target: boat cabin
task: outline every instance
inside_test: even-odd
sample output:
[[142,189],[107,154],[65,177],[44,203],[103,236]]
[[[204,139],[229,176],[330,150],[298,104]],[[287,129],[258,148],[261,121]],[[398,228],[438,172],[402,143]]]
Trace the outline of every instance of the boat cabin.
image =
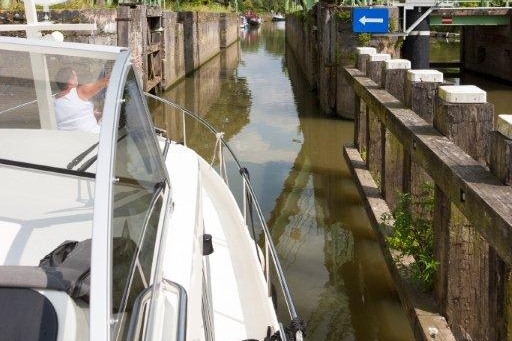
[[[167,212],[170,190],[162,149],[156,138],[139,82],[131,64],[129,52],[125,48],[96,46],[2,37],[0,41],[0,246],[0,331],[3,339],[44,340],[115,340],[138,339],[142,316],[146,316],[142,293],[152,288],[159,249],[158,241]],[[179,316],[181,288],[171,283],[165,291],[174,296],[174,318]],[[104,81],[93,98],[83,97],[82,90]],[[94,111],[96,115],[87,117],[94,127],[80,121]],[[68,76],[64,81],[57,77],[67,70]],[[66,89],[67,81],[71,78],[77,82]]]

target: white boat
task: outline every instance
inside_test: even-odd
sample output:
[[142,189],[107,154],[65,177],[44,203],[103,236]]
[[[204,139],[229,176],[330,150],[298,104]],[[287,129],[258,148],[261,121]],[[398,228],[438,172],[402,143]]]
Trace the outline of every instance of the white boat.
[[[180,110],[181,114],[198,120],[217,135],[216,155],[222,176],[194,151],[186,146],[186,135],[182,145],[155,133],[146,102],[128,50],[124,48],[7,37],[0,37],[0,276],[0,333],[2,340],[271,340],[301,340],[304,329],[296,313],[268,228],[251,186],[247,172],[236,159],[244,194],[241,210],[227,184],[223,155],[232,151],[221,136],[205,121],[175,104],[155,97],[164,103]],[[90,101],[83,100],[84,87],[75,88],[81,100],[102,111],[99,132],[72,129],[62,124],[62,113],[54,101],[63,94],[52,85],[55,76],[65,66],[72,68],[80,83],[95,84],[105,74],[110,75],[106,92]],[[271,293],[271,269],[276,278],[275,285],[281,288],[291,322],[287,329],[278,320]],[[262,252],[247,229],[254,214],[263,229]]]
[[239,19],[239,27],[241,28],[245,28],[243,29],[247,28],[248,25],[247,20],[244,16],[240,16]]
[[281,13],[277,13],[272,16],[272,21],[276,22],[285,21],[285,17]]

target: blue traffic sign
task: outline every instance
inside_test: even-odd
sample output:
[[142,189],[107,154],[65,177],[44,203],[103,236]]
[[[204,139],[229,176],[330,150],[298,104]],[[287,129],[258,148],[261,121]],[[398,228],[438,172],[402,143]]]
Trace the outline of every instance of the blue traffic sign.
[[354,8],[352,14],[353,28],[353,32],[358,33],[388,33],[388,9],[384,8]]

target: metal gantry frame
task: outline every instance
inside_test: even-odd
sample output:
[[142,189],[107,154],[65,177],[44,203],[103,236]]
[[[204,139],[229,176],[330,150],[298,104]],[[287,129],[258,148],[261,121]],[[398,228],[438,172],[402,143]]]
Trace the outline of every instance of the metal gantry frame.
[[[424,20],[435,10],[451,9],[464,10],[485,10],[508,9],[512,9],[509,5],[512,0],[499,0],[500,5],[496,6],[492,6],[493,2],[489,0],[479,0],[475,1],[469,0],[434,0],[430,1],[426,0],[422,1],[414,0],[403,0],[399,2],[392,0],[343,0],[341,4],[346,6],[359,7],[385,6],[388,7],[403,7],[402,32],[389,33],[388,35],[401,36],[407,36]],[[426,8],[425,12],[407,28],[406,11],[419,7]],[[468,3],[479,3],[480,6],[476,7],[468,7],[460,6]]]

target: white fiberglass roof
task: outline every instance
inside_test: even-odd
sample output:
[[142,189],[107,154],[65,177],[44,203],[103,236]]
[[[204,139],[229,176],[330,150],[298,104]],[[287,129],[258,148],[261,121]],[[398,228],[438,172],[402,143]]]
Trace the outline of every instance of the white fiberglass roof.
[[82,57],[94,59],[115,60],[120,53],[128,48],[113,46],[97,45],[77,43],[67,42],[60,42],[36,39],[30,39],[11,37],[6,37],[0,36],[0,50],[27,52],[32,52],[42,54],[49,54],[74,57]]

